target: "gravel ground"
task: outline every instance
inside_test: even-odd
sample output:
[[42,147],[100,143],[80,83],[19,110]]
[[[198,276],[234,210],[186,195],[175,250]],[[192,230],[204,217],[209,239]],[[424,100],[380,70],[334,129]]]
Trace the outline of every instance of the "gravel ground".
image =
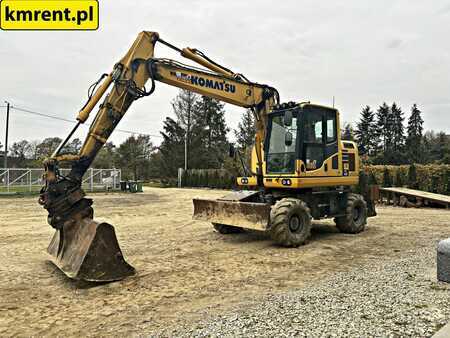
[[[47,212],[36,203],[36,197],[2,199],[0,221],[0,337],[124,337],[162,335],[166,337],[216,334],[253,336],[255,332],[267,336],[286,330],[286,334],[294,334],[295,330],[317,335],[325,329],[337,333],[344,329],[358,337],[359,327],[367,327],[368,332],[382,332],[376,322],[385,321],[388,326],[383,332],[426,328],[430,332],[447,318],[446,305],[439,307],[437,297],[450,291],[435,283],[434,248],[438,240],[449,236],[450,213],[442,209],[408,209],[377,206],[378,217],[369,218],[367,230],[357,235],[340,234],[332,220],[315,221],[309,244],[293,249],[281,248],[273,243],[267,235],[252,231],[226,236],[214,231],[209,223],[192,220],[193,198],[218,198],[228,192],[213,190],[146,188],[143,194],[94,194],[96,220],[113,224],[122,250],[128,262],[136,268],[137,275],[116,283],[97,285],[73,282],[49,262],[45,250],[54,232],[46,223]],[[420,324],[395,324],[409,317]],[[379,268],[380,263],[395,262],[403,258],[407,261]],[[396,294],[399,284],[402,291],[414,295],[405,297]],[[421,247],[432,251],[420,259]],[[350,293],[355,289],[353,298],[341,299]],[[409,305],[402,304],[408,298],[414,301]],[[393,318],[384,319],[385,312]],[[416,319],[416,312],[420,312],[420,320]],[[338,310],[347,307],[353,311]],[[350,322],[357,328],[352,330]]]
[[[206,319],[193,327],[184,327],[157,333],[162,336],[245,336],[249,337],[262,336],[353,337],[430,337],[450,319],[450,285],[436,281],[435,251],[432,249],[421,249],[415,252],[407,252],[404,257],[387,263],[377,262],[346,272],[338,273],[313,285],[297,291],[270,296],[262,302],[244,309],[236,309],[231,313]],[[429,243],[431,248],[436,243]]]

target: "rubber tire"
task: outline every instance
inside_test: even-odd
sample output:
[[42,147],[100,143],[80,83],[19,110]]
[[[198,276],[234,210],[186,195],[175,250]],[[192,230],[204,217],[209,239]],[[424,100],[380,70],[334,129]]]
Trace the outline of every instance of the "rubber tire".
[[213,226],[215,230],[222,234],[230,234],[239,233],[243,232],[243,229],[241,227],[237,227],[223,224],[216,223],[212,223]]
[[[272,206],[270,214],[270,234],[272,239],[279,245],[286,247],[297,247],[306,243],[310,236],[311,232],[311,217],[310,210],[304,201],[294,198],[285,198],[278,201]],[[299,232],[292,232],[289,226],[289,224],[291,217],[296,214],[301,219],[303,224]]]
[[[367,223],[367,215],[368,211],[367,209],[367,205],[362,196],[358,194],[349,194],[347,200],[346,215],[341,217],[336,217],[334,220],[337,227],[342,233],[355,234],[364,231],[365,227]],[[358,219],[354,219],[353,212],[355,208],[360,208],[360,213]]]

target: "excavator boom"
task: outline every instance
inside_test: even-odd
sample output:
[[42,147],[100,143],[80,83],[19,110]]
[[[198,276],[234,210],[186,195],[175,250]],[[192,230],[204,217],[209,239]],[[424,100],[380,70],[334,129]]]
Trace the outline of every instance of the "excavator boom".
[[[82,178],[100,150],[134,101],[151,94],[155,88],[155,80],[253,110],[255,114],[257,130],[255,141],[256,151],[260,168],[262,168],[262,154],[261,145],[264,138],[266,123],[266,115],[272,105],[279,100],[278,92],[271,87],[250,82],[243,75],[235,73],[211,60],[198,50],[189,48],[180,49],[160,39],[158,33],[145,31],[140,33],[127,53],[114,67],[110,74],[104,74],[94,85],[98,89],[90,91],[88,100],[77,116],[78,123],[49,159],[45,160],[45,185],[41,191],[39,202],[48,212],[48,223],[57,230],[48,248],[52,261],[70,278],[92,281],[109,281],[120,280],[135,273],[134,268],[125,261],[121,251],[112,226],[106,223],[98,223],[93,220],[92,200],[87,198],[81,187]],[[79,154],[65,154],[61,153],[65,145],[78,127],[87,120],[91,112],[104,96]],[[184,65],[172,60],[154,58],[154,47],[158,41],[167,46],[178,51],[183,56],[207,68],[207,70]],[[71,172],[66,176],[60,175],[59,166],[63,162],[71,163]],[[151,86],[148,91],[145,86],[150,78]],[[111,90],[106,94],[111,85]]]

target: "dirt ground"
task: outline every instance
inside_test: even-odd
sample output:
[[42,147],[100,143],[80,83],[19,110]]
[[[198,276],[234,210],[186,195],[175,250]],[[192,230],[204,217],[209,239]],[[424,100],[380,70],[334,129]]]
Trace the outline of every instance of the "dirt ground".
[[245,305],[269,294],[299,288],[331,274],[363,264],[368,261],[394,258],[450,235],[450,211],[434,209],[408,209],[385,207],[378,207],[379,217],[369,219],[368,229],[360,235],[339,234],[331,221],[314,222],[315,226],[310,243],[297,249],[286,249],[275,246],[266,235],[254,232],[232,235],[222,235],[214,231],[209,223],[192,220],[192,197],[216,198],[223,195],[224,191],[147,188],[144,194],[94,194],[96,218],[114,224],[124,256],[138,271],[137,275],[120,282],[97,286],[72,282],[47,261],[45,250],[54,231],[46,224],[46,213],[38,205],[35,198],[0,199],[0,336],[29,336],[56,335],[63,336],[134,335],[154,333],[163,328],[185,322],[194,324],[203,316],[225,311],[240,304]]

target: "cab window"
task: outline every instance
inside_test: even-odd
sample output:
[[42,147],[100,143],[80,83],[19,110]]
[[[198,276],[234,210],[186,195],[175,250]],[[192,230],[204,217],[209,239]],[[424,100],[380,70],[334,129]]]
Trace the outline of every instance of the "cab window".
[[326,123],[327,125],[327,143],[331,143],[336,141],[336,117],[334,113],[332,116],[328,116],[327,119]]
[[319,114],[312,114],[306,119],[305,128],[305,141],[308,142],[318,143],[322,143],[322,116]]
[[[273,173],[293,173],[295,170],[296,149],[297,139],[297,117],[293,115],[292,124],[289,126],[285,126],[283,120],[283,115],[274,115],[271,120],[271,125],[266,159],[267,171]],[[285,138],[288,131],[292,136],[292,143],[288,145],[285,144]]]
[[302,158],[305,164],[307,171],[315,170],[320,168],[325,160],[335,151],[337,143],[336,122],[336,111],[320,107],[312,107],[314,106],[304,109],[303,114],[303,122],[304,139],[303,154]]

